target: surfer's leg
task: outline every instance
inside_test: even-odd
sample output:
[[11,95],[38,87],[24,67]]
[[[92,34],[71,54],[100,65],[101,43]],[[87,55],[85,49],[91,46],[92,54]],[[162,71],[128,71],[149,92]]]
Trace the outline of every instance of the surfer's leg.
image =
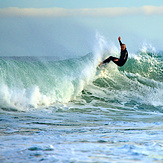
[[114,59],[119,59],[111,56],[109,57],[102,62],[103,63],[109,63],[111,61],[115,62],[114,61]]
[[115,64],[119,66],[120,62],[119,59],[114,57],[112,60]]
[[116,65],[121,67],[122,66],[124,65],[124,62],[121,61],[117,58],[112,60]]
[[116,65],[121,67],[122,66],[125,64],[118,59],[120,58],[113,57],[111,56],[109,57],[102,62],[102,64],[105,63],[103,64],[108,63],[111,61],[113,61]]
[[120,67],[124,65],[125,64],[121,62],[118,58],[110,56],[111,57],[109,57],[102,62],[102,63],[106,64],[104,63],[110,63],[108,62],[113,61],[117,66],[121,66]]
[[109,57],[102,62],[103,63],[109,63],[110,61],[110,57]]

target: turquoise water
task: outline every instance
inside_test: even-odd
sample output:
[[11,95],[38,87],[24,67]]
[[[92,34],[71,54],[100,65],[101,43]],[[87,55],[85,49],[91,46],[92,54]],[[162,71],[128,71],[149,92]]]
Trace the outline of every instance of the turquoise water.
[[129,58],[125,66],[119,68],[112,63],[97,68],[98,63],[107,56],[112,55],[119,55],[118,50],[111,51],[99,51],[95,53],[90,53],[82,57],[63,60],[57,60],[51,57],[38,58],[30,57],[0,57],[0,141],[0,162],[126,162],[163,162],[163,62],[163,53],[148,49],[143,49],[134,54],[129,53]]

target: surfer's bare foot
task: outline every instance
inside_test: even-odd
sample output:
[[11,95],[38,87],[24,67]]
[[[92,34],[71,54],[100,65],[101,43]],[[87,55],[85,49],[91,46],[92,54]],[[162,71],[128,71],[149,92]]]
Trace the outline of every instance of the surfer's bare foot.
[[101,63],[97,66],[101,66],[102,65],[102,61]]

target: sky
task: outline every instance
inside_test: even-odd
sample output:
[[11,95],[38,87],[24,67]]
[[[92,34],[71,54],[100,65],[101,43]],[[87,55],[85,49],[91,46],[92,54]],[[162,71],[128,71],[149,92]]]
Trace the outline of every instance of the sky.
[[157,50],[163,50],[163,0],[82,0],[0,0],[0,31],[1,35],[0,40],[0,56],[41,56],[72,57],[81,56],[93,51],[98,42],[97,33],[106,39],[108,46],[115,46],[119,48],[117,39],[120,35],[123,41],[126,45],[130,53],[136,53],[144,46],[154,47]]
[[163,4],[162,0],[0,0],[0,8],[14,7],[25,8],[50,8],[54,7],[65,8],[73,9],[80,8],[97,8],[116,7],[140,7],[146,5],[155,6],[159,6]]

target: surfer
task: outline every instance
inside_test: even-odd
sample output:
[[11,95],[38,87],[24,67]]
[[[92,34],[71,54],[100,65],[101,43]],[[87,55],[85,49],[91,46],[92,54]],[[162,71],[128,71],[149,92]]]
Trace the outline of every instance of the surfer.
[[109,57],[99,64],[99,66],[103,64],[108,63],[111,61],[113,61],[116,65],[120,66],[120,67],[124,65],[127,60],[128,56],[128,52],[126,48],[125,43],[124,45],[121,41],[121,37],[118,37],[118,38],[121,48],[120,58],[118,58],[111,56]]

